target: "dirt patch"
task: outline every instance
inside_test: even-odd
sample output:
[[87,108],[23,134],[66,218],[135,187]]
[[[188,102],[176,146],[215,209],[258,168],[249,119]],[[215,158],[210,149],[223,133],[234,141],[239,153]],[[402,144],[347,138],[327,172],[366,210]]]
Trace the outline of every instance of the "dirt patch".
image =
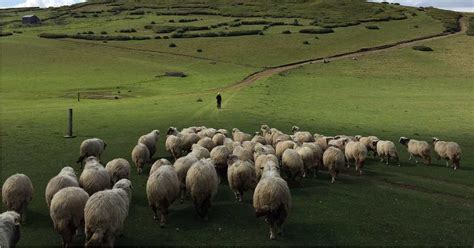
[[383,179],[384,182],[393,186],[395,186],[401,188],[412,190],[424,193],[449,197],[454,198],[460,200],[466,200],[471,201],[472,199],[464,197],[465,196],[455,195],[448,192],[443,192],[429,189],[421,187],[411,184],[400,182],[391,181],[387,179]]

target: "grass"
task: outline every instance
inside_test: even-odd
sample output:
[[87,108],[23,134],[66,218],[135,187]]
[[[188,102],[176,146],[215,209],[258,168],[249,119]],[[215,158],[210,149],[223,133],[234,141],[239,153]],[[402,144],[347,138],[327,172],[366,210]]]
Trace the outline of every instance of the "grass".
[[[402,167],[388,166],[369,160],[363,176],[357,177],[351,167],[335,185],[329,185],[329,175],[323,172],[319,178],[304,180],[305,188],[292,188],[293,205],[283,237],[274,242],[268,241],[268,229],[263,220],[254,218],[249,192],[244,198],[244,203],[237,203],[227,185],[221,185],[210,212],[210,222],[203,222],[196,215],[190,202],[172,205],[168,226],[162,230],[154,220],[145,195],[146,176],[132,172],[131,179],[134,185],[133,201],[125,226],[125,236],[116,239],[116,245],[279,245],[473,245],[472,229],[474,222],[474,160],[473,113],[474,101],[472,97],[473,51],[467,48],[472,42],[472,37],[461,35],[422,44],[433,48],[433,52],[423,53],[407,48],[324,64],[313,64],[268,78],[244,88],[224,89],[265,66],[282,64],[442,32],[442,23],[421,12],[405,20],[376,23],[380,31],[368,30],[362,25],[334,29],[336,33],[321,35],[316,40],[313,35],[299,34],[300,26],[271,26],[263,36],[110,42],[41,39],[36,36],[42,32],[106,32],[111,35],[121,28],[137,28],[137,34],[152,32],[139,28],[153,21],[158,25],[174,20],[195,18],[200,20],[179,25],[204,25],[234,21],[233,17],[211,16],[159,16],[146,14],[138,19],[123,19],[125,16],[65,19],[66,25],[49,24],[37,27],[9,28],[24,32],[0,38],[0,106],[0,157],[2,182],[13,173],[22,172],[30,176],[37,191],[28,210],[29,219],[22,227],[22,235],[19,246],[59,246],[62,242],[53,229],[43,195],[47,181],[66,165],[75,166],[80,141],[89,137],[101,137],[109,144],[102,159],[106,161],[119,157],[130,159],[130,153],[139,136],[153,129],[165,130],[170,126],[182,127],[201,125],[230,129],[236,127],[250,133],[265,123],[289,132],[292,125],[323,134],[370,134],[395,141],[402,135],[427,140],[432,136],[457,141],[464,151],[460,171],[449,170],[440,161],[429,167],[408,162],[408,155],[400,145]],[[74,108],[75,139],[64,139],[68,108]],[[75,99],[77,92],[84,96],[90,94],[122,96],[119,100],[97,99]],[[219,90],[223,96],[223,111],[215,111],[215,94]],[[188,77],[180,78],[161,77],[168,71],[183,71]],[[85,5],[76,11],[95,11],[103,9],[104,5]],[[162,137],[156,157],[168,157]],[[299,23],[307,27],[312,20],[299,17]],[[245,1],[243,6],[235,9],[254,8]],[[175,43],[178,47],[168,48],[169,43]],[[291,29],[291,35],[280,33]],[[315,2],[331,4],[328,0]],[[382,8],[400,8],[390,5]],[[249,21],[262,18],[244,18]],[[302,42],[311,39],[308,46]]]

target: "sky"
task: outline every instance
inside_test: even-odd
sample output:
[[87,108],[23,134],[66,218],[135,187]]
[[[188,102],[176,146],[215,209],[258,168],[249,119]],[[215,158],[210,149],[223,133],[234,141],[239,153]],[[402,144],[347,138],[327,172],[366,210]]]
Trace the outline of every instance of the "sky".
[[[375,2],[381,2],[383,1],[400,3],[401,5],[414,6],[425,6],[423,7],[431,6],[444,9],[467,12],[474,12],[474,0],[369,0]],[[53,6],[55,7],[65,5],[69,5],[80,2],[84,2],[86,0],[0,0],[0,8],[13,7],[49,7]]]

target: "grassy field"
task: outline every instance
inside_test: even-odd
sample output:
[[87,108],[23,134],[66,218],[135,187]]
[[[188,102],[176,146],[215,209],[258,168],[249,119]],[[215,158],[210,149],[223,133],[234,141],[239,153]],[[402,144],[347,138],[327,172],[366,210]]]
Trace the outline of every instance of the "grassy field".
[[[263,36],[103,42],[97,41],[40,39],[36,36],[42,32],[112,31],[122,28],[138,28],[145,34],[142,26],[152,21],[159,23],[184,17],[147,15],[137,20],[124,19],[124,14],[117,15],[118,21],[106,22],[109,17],[66,19],[67,25],[51,24],[35,27],[7,28],[24,32],[0,38],[0,141],[1,182],[17,171],[29,175],[37,191],[27,213],[29,219],[22,226],[22,237],[18,246],[42,246],[61,245],[60,237],[54,231],[44,199],[44,190],[47,183],[63,166],[69,165],[79,169],[75,163],[80,142],[87,137],[100,137],[108,143],[103,162],[119,157],[130,159],[130,153],[139,136],[153,129],[164,131],[170,126],[183,127],[198,125],[230,129],[236,127],[248,132],[256,131],[263,122],[288,132],[295,124],[306,130],[330,135],[343,134],[371,134],[396,142],[401,135],[429,141],[432,136],[459,142],[464,152],[460,171],[448,169],[441,160],[428,167],[408,162],[408,154],[400,145],[402,167],[389,166],[370,160],[362,176],[356,176],[353,168],[344,172],[339,181],[330,186],[329,175],[323,172],[318,178],[304,179],[304,188],[292,188],[293,206],[281,239],[269,242],[267,227],[263,220],[254,217],[250,193],[245,194],[244,203],[237,203],[227,185],[221,185],[210,212],[210,220],[206,223],[197,217],[190,202],[172,205],[167,228],[160,229],[148,205],[145,192],[146,176],[132,173],[134,188],[133,200],[125,226],[125,236],[116,239],[116,245],[453,245],[473,246],[474,242],[474,157],[473,98],[474,52],[470,47],[474,38],[462,35],[422,44],[433,48],[434,52],[419,52],[408,47],[325,64],[313,64],[264,79],[246,87],[235,89],[226,88],[265,66],[272,66],[443,32],[442,22],[421,13],[403,20],[376,23],[381,29],[377,31],[369,30],[362,25],[335,29],[335,33],[322,35],[281,34],[282,29],[298,30],[304,27],[270,27]],[[75,139],[64,139],[68,108],[74,108]],[[209,25],[235,18],[219,16],[196,16],[205,19],[194,25]],[[218,90],[224,97],[223,109],[216,112],[214,98]],[[167,71],[183,71],[189,75],[183,78],[161,77]],[[159,142],[157,157],[167,157],[163,137]],[[78,91],[85,97],[100,95],[101,99],[75,99]],[[90,11],[97,10],[97,5],[83,7]],[[300,22],[309,25],[310,19],[300,18]],[[170,42],[177,43],[176,49],[167,47]],[[301,44],[306,39],[311,41],[310,45]],[[76,244],[84,242],[81,237]]]

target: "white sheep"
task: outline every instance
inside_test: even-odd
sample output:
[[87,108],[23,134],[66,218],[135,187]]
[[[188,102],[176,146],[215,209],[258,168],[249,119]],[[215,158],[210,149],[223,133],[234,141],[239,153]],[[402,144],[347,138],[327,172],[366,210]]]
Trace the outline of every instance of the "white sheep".
[[254,136],[251,140],[252,142],[259,143],[263,145],[264,145],[268,144],[266,142],[266,138],[265,140],[264,136],[260,135],[260,132],[256,132]]
[[341,170],[345,163],[345,159],[344,154],[339,148],[331,146],[329,146],[325,151],[323,155],[323,163],[324,165],[328,170],[332,178],[331,183],[334,183],[340,170]]
[[61,235],[63,242],[63,247],[67,247],[71,245],[77,229],[78,231],[84,221],[84,208],[89,198],[89,194],[81,188],[77,187],[66,187],[57,192],[52,199],[50,209],[50,216],[54,225],[54,229]]
[[345,146],[350,140],[351,139],[346,136],[343,137],[335,136],[334,139],[329,140],[328,142],[328,146],[333,146],[338,148],[342,151],[346,150],[345,149]]
[[453,162],[452,163],[452,167],[456,170],[460,167],[460,162],[462,154],[461,148],[460,147],[458,143],[452,142],[442,141],[435,137],[433,137],[433,141],[434,149],[437,155],[437,159],[445,159],[446,161],[446,167],[449,167],[449,161]]
[[225,145],[224,144],[224,140],[226,139],[226,135],[225,135],[221,133],[217,133],[213,136],[212,140],[215,146]]
[[161,212],[160,226],[164,227],[167,220],[166,220],[168,213],[168,209],[179,196],[180,194],[180,183],[176,172],[173,166],[169,164],[161,166],[149,176],[146,186],[146,192],[149,204],[154,214],[154,219],[157,220],[158,218],[157,211]]
[[212,140],[212,139],[208,137],[204,137],[200,139],[197,143],[199,145],[205,148],[209,151],[211,151],[215,146],[216,148],[216,146]]
[[360,176],[361,175],[364,164],[367,157],[367,149],[365,145],[360,142],[359,142],[350,141],[346,144],[344,154],[345,152],[345,156],[347,163],[347,167],[349,168],[351,162],[355,163],[356,172],[358,172]]
[[317,165],[315,160],[315,156],[313,151],[310,147],[304,146],[297,146],[296,148],[295,146],[295,151],[299,154],[303,162],[304,168],[303,174],[302,176],[306,179],[306,175],[307,171],[308,173],[312,172],[314,178],[316,175]]
[[156,143],[158,142],[160,135],[160,131],[158,130],[154,130],[149,133],[141,136],[138,141],[138,143],[141,143],[145,145],[148,149],[150,154],[149,157],[151,159],[155,153],[156,151]]
[[407,149],[410,155],[409,159],[410,161],[413,157],[416,163],[418,163],[415,157],[419,157],[424,159],[426,164],[431,164],[431,155],[430,157],[431,150],[429,144],[425,141],[420,141],[404,137],[400,137],[399,142],[401,144],[408,148]]
[[270,145],[264,145],[257,143],[254,149],[254,161],[256,161],[257,157],[260,155],[272,154],[275,155],[276,153],[275,149]]
[[183,133],[181,130],[180,135],[180,137],[182,145],[182,151],[186,153],[190,152],[192,150],[192,146],[197,143],[200,139],[198,135],[195,133]]
[[254,157],[253,159],[253,154],[252,150],[247,149],[242,146],[238,146],[236,147],[235,147],[232,153],[233,155],[237,156],[238,159],[244,161],[252,161],[253,163]]
[[283,141],[278,143],[275,148],[276,156],[280,159],[281,159],[284,152],[288,149],[292,149],[295,145],[296,143],[292,141],[288,140],[287,141]]
[[371,136],[363,137],[361,135],[357,135],[356,134],[355,139],[365,145],[369,153],[370,150],[371,152],[372,150],[374,159],[377,153],[377,148],[378,147],[374,146],[374,142],[375,142],[381,139],[375,136]]
[[177,173],[178,178],[180,182],[181,195],[180,200],[181,204],[183,202],[185,197],[186,191],[186,176],[188,171],[191,166],[199,160],[195,154],[191,153],[187,155],[176,160],[174,164],[173,165]]
[[280,177],[277,165],[273,162],[269,161],[265,168],[261,179],[256,186],[253,197],[253,205],[257,218],[263,216],[265,217],[265,221],[270,225],[270,239],[275,239],[277,234],[282,235],[282,227],[289,214],[291,206],[291,196],[289,188],[285,180]]
[[251,161],[247,160],[245,161],[238,159],[238,157],[232,154],[228,162],[229,168],[228,166],[227,176],[229,184],[230,189],[234,192],[235,198],[240,202],[242,202],[243,194],[245,191],[254,189],[257,183],[256,173],[255,171],[255,167]]
[[328,146],[328,142],[334,138],[330,136],[326,136],[318,134],[314,134],[313,136],[315,140],[315,143],[319,145],[323,150],[324,151],[326,150]]
[[112,160],[107,163],[105,168],[109,173],[109,174],[112,186],[114,184],[121,179],[129,179],[130,175],[131,167],[130,163],[125,159],[121,158],[117,158]]
[[386,159],[386,165],[388,165],[391,158],[395,160],[398,164],[399,167],[400,165],[398,153],[398,152],[395,145],[392,141],[376,140],[372,141],[372,146],[376,147],[376,152],[378,157],[380,157],[382,163],[385,157]]
[[216,195],[219,182],[218,176],[213,164],[210,159],[201,159],[193,164],[187,173],[186,178],[186,188],[188,193],[191,197],[198,215],[206,220],[207,220],[207,216],[208,208],[211,207],[211,203],[214,196]]
[[150,153],[148,149],[144,144],[140,143],[138,143],[133,149],[131,155],[132,160],[135,164],[137,168],[137,173],[140,174],[142,173],[144,167],[149,160],[150,156]]
[[75,172],[73,168],[68,166],[62,169],[56,176],[50,179],[46,187],[45,192],[45,199],[48,207],[50,206],[51,200],[56,193],[60,190],[67,187],[79,187],[79,183]]
[[172,155],[175,160],[181,157],[182,149],[182,142],[179,135],[168,134],[166,139],[165,146],[167,151]]
[[204,158],[210,158],[210,154],[209,150],[208,150],[204,147],[203,147],[198,144],[193,144],[192,147],[192,153],[196,155],[199,159]]
[[217,146],[213,149],[212,149],[210,153],[210,157],[214,165],[218,168],[226,168],[227,166],[227,161],[228,157],[231,153],[231,149],[230,151],[226,146],[222,145],[224,146]]
[[90,138],[92,139],[87,139],[82,142],[80,146],[80,155],[76,163],[80,163],[81,165],[81,170],[82,168],[84,159],[88,157],[92,156],[96,157],[100,159],[100,157],[104,151],[107,145],[104,141],[98,138]]
[[84,212],[86,241],[85,244],[86,247],[103,246],[113,247],[116,235],[118,235],[122,233],[124,221],[128,215],[129,207],[131,201],[132,187],[130,180],[126,179],[121,179],[114,185],[113,189],[98,192],[90,197],[85,206]]
[[223,145],[227,147],[231,152],[232,150],[233,152],[234,142],[231,138],[225,138]]
[[293,141],[293,139],[290,135],[277,131],[272,131],[273,136],[272,137],[272,144],[276,149],[276,145],[281,142],[286,141]]
[[0,247],[5,248],[11,247],[15,247],[20,238],[20,221],[21,219],[20,214],[14,211],[7,211],[0,214]]
[[7,210],[14,211],[20,214],[24,222],[26,219],[26,210],[28,205],[31,201],[34,194],[34,190],[33,185],[29,177],[24,174],[19,174],[17,173],[7,178],[2,187],[2,203],[6,206]]
[[279,163],[278,159],[275,155],[271,154],[262,154],[257,157],[255,161],[255,170],[257,179],[260,180],[261,176],[262,176],[265,165],[267,165],[268,161],[273,161],[277,166]]
[[301,184],[301,177],[304,173],[304,164],[302,159],[298,152],[292,149],[286,149],[282,156],[282,169],[287,173],[289,181],[290,180],[297,181]]
[[91,156],[86,159],[86,163],[79,179],[79,184],[90,196],[97,192],[102,190],[109,189],[111,185],[110,177],[108,171],[99,162],[96,157]]
[[313,136],[310,132],[306,131],[300,131],[300,129],[298,126],[294,126],[293,125],[292,130],[294,137],[294,141],[297,143],[301,144],[307,142],[313,142],[315,141]]
[[232,132],[233,138],[234,141],[242,143],[242,142],[246,141],[250,141],[252,138],[251,134],[245,133],[241,131],[237,128],[233,128]]
[[162,158],[157,160],[156,160],[151,167],[150,172],[149,170],[149,175],[153,174],[156,170],[159,170],[157,169],[164,165],[172,165],[170,161],[166,159]]
[[217,133],[217,130],[213,128],[206,128],[204,127],[197,133],[200,138],[201,139],[205,137],[211,138],[212,140],[213,136]]
[[225,135],[227,138],[229,134],[229,133],[227,129],[219,129],[216,131],[216,135],[218,133]]

